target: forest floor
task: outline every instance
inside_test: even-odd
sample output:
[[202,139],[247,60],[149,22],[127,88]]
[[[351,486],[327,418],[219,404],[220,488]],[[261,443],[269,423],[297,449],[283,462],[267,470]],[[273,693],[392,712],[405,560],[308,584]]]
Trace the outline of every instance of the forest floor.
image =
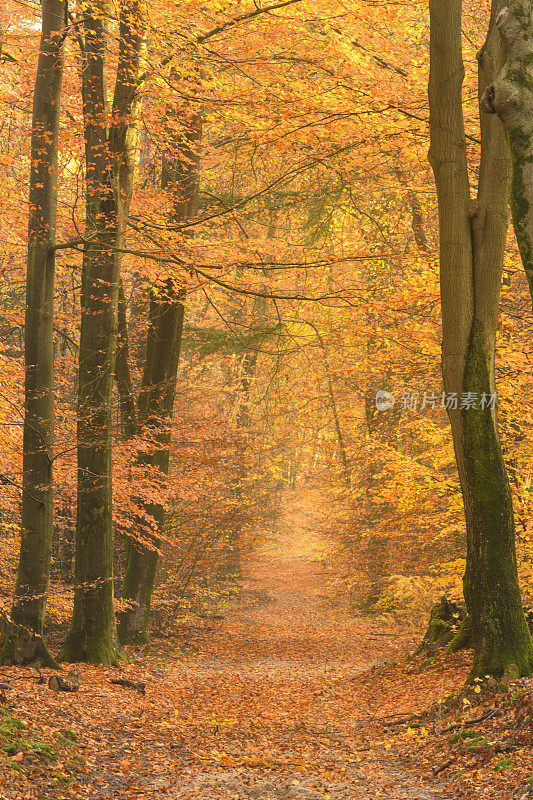
[[[35,670],[1,669],[0,678],[5,684],[4,714],[0,716],[0,798],[93,798],[181,800],[188,798],[215,799],[300,800],[441,800],[461,798],[510,799],[517,785],[505,771],[471,771],[463,784],[455,763],[453,777],[446,765],[450,755],[448,739],[444,751],[432,728],[406,724],[462,685],[469,661],[465,654],[425,669],[404,658],[413,646],[413,637],[389,620],[345,615],[329,594],[319,557],[321,547],[309,524],[310,508],[292,506],[275,540],[266,543],[246,566],[246,585],[239,605],[221,618],[196,619],[165,640],[130,652],[132,661],[119,670],[80,664],[82,683],[79,693],[57,693],[37,681]],[[146,695],[109,683],[118,676],[146,682]],[[446,767],[435,777],[439,765]]]

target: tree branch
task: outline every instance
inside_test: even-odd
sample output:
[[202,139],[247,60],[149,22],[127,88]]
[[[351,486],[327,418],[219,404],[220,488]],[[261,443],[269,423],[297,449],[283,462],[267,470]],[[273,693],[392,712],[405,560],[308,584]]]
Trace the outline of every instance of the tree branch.
[[236,17],[231,20],[212,29],[208,32],[198,37],[196,41],[200,44],[218,34],[229,28],[259,16],[290,5],[301,2],[301,0],[285,0],[281,2],[262,7],[256,7],[254,11]]

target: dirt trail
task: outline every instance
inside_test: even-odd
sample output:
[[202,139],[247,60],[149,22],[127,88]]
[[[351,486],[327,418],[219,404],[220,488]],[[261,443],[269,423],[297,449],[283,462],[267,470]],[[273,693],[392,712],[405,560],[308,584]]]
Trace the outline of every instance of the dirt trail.
[[[359,722],[374,713],[371,699],[364,709],[353,707],[345,691],[346,684],[374,664],[405,653],[406,643],[399,632],[373,621],[349,618],[336,605],[328,588],[321,560],[326,547],[315,530],[322,499],[316,492],[289,498],[284,515],[270,541],[266,542],[245,566],[245,587],[242,602],[203,642],[195,664],[187,667],[202,679],[212,681],[211,690],[232,693],[237,708],[243,696],[252,700],[248,731],[227,731],[226,745],[235,763],[190,769],[186,785],[163,796],[170,798],[211,798],[275,800],[282,797],[298,800],[377,800],[384,797],[406,800],[433,800],[437,796],[401,771],[386,750],[357,735]],[[231,701],[223,706],[231,713]]]
[[241,665],[253,666],[257,669],[273,669],[279,673],[289,670],[301,676],[353,670],[359,671],[380,660],[390,644],[390,655],[398,655],[394,630],[367,625],[349,618],[339,610],[328,586],[322,562],[327,546],[316,531],[322,498],[317,491],[288,497],[284,513],[271,539],[258,549],[244,567],[245,587],[241,607],[229,617],[223,630],[235,640],[230,650]]
[[48,696],[35,689],[35,701],[41,712],[73,729],[81,745],[85,767],[68,792],[46,795],[85,798],[200,800],[291,800],[444,800],[444,793],[421,786],[416,778],[406,772],[377,736],[361,728],[370,718],[402,709],[391,687],[388,697],[373,695],[373,678],[364,672],[373,664],[398,656],[406,646],[399,633],[376,621],[350,618],[332,604],[318,557],[324,548],[314,530],[321,497],[309,493],[304,499],[291,498],[278,531],[246,566],[246,587],[241,605],[221,620],[203,621],[185,631],[163,658],[157,651],[123,670],[147,681],[146,697],[107,684],[114,671],[82,666],[83,682],[79,695]]

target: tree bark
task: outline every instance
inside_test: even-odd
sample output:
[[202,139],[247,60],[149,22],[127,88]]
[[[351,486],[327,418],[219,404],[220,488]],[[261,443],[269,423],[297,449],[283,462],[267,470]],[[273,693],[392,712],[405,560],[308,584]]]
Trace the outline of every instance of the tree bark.
[[[138,402],[140,431],[152,439],[153,451],[139,454],[138,463],[157,467],[163,475],[168,475],[169,465],[170,426],[174,406],[184,313],[184,292],[176,290],[172,280],[168,279],[166,286],[151,293],[145,368]],[[155,531],[142,531],[142,542],[134,538],[129,542],[126,568],[121,597],[131,602],[130,608],[119,613],[119,632],[122,643],[140,643],[149,641],[149,614],[166,511],[161,503],[140,499],[139,503],[147,516],[154,520]],[[140,529],[147,526],[141,516],[136,525]]]
[[486,88],[482,98],[482,107],[485,112],[498,114],[507,132],[512,164],[511,208],[516,238],[531,294],[533,299],[533,82],[531,76],[531,64],[533,60],[533,2],[510,0],[499,14],[496,22],[503,48],[507,57],[503,68],[495,81]]
[[118,311],[117,347],[115,369],[115,376],[119,400],[122,434],[128,439],[136,435],[138,431],[138,416],[136,399],[129,364],[129,338],[126,311],[126,304],[122,279],[119,284]]
[[44,618],[49,584],[51,547],[53,532],[53,478],[52,474],[54,421],[54,362],[53,327],[55,244],[58,180],[58,147],[64,47],[67,23],[67,3],[63,0],[48,0],[42,3],[42,27],[38,64],[34,91],[32,124],[25,323],[25,412],[23,434],[23,478],[21,543],[18,573],[10,624],[5,638],[1,659],[2,663],[37,664],[48,666],[55,664],[42,640]]
[[[175,396],[183,327],[185,290],[170,276],[165,285],[151,292],[147,344],[142,383],[138,401],[139,432],[151,435],[155,449],[150,453],[139,453],[139,462],[158,468],[164,476],[169,474],[171,423]],[[139,503],[145,515],[154,520],[154,529],[142,534],[142,539],[131,537],[127,550],[127,561],[121,596],[130,603],[129,608],[119,613],[119,636],[122,643],[142,643],[150,640],[149,625],[150,609],[165,521],[165,510],[162,504],[149,502],[140,499]],[[182,139],[176,142],[177,155],[163,159],[161,183],[163,189],[170,191],[173,197],[173,219],[181,221],[193,219],[198,209],[200,170],[200,147],[202,131],[202,118],[196,113],[187,125]],[[136,526],[141,530],[146,526],[141,517]]]
[[79,370],[78,409],[78,495],[74,608],[71,629],[59,657],[63,661],[86,661],[115,664],[120,655],[114,612],[111,427],[111,404],[117,340],[120,251],[124,235],[125,213],[130,199],[128,173],[135,162],[128,146],[129,125],[138,87],[139,65],[144,39],[144,30],[141,7],[136,0],[126,0],[120,8],[120,48],[111,124],[108,132],[105,123],[107,111],[105,77],[107,35],[104,3],[97,3],[85,10],[83,24],[84,32],[83,95],[86,171],[86,218],[87,240],[85,244],[82,269],[82,311]]
[[[139,0],[129,0],[122,11],[120,25],[121,58],[119,64],[114,101],[114,120],[109,139],[112,158],[115,195],[117,203],[116,268],[119,277],[117,345],[116,351],[115,370],[123,433],[128,437],[136,435],[138,427],[137,409],[129,365],[129,342],[126,315],[126,304],[123,285],[121,277],[122,255],[134,186],[135,168],[139,137],[138,120],[141,109],[141,92],[140,62],[146,48],[145,29],[142,23],[142,10]],[[124,116],[124,109],[129,110],[128,116]]]
[[[441,291],[443,327],[442,367],[445,393],[458,395],[458,407],[448,409],[465,510],[467,533],[467,561],[464,579],[464,594],[472,624],[475,657],[469,680],[488,674],[501,675],[511,667],[518,675],[530,674],[533,667],[533,648],[522,607],[517,572],[512,498],[498,435],[496,410],[482,400],[495,392],[494,358],[499,296],[507,226],[508,157],[503,129],[496,118],[481,117],[481,161],[477,199],[471,202],[462,107],[462,83],[464,72],[461,48],[461,0],[430,0],[431,39],[429,92],[430,112],[430,159],[435,177],[439,208]],[[501,66],[503,57],[494,26],[502,1],[494,0],[487,40],[478,55],[480,96]],[[470,392],[476,397],[476,408],[461,407],[461,397]]]

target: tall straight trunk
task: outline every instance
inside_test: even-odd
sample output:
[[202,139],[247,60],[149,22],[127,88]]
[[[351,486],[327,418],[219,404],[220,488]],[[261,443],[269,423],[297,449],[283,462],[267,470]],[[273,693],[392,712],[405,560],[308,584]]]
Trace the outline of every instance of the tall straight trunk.
[[[533,666],[533,646],[522,607],[517,570],[512,499],[498,434],[496,409],[491,408],[486,398],[495,392],[494,360],[500,286],[507,227],[508,157],[503,128],[496,117],[481,116],[481,159],[477,199],[471,202],[462,107],[462,81],[464,72],[461,48],[461,0],[430,0],[430,159],[435,177],[439,208],[441,291],[443,330],[442,366],[445,392],[458,394],[458,407],[448,409],[464,503],[467,532],[467,559],[463,591],[472,623],[475,656],[469,680],[489,674],[500,675],[509,669],[520,675],[530,674]],[[480,96],[501,65],[503,58],[494,23],[503,1],[494,0],[487,40],[478,54]],[[461,397],[475,396],[476,408],[461,407]]]
[[118,310],[117,346],[115,368],[115,376],[118,392],[122,433],[127,440],[137,434],[138,428],[138,417],[134,386],[129,365],[129,338],[124,289],[122,280],[120,280],[119,287]]
[[[155,450],[139,454],[139,462],[158,468],[163,475],[169,475],[171,425],[176,388],[183,326],[185,293],[173,277],[168,277],[164,286],[152,291],[150,299],[149,326],[144,371],[138,402],[138,431],[151,436]],[[162,504],[139,500],[143,510],[154,522],[154,530],[142,535],[143,542],[133,536],[128,544],[126,568],[122,590],[123,599],[130,601],[129,608],[119,614],[119,636],[123,643],[146,642],[150,639],[149,628],[151,599],[155,582],[162,533],[165,522],[165,510]],[[163,159],[161,186],[173,194],[173,218],[177,221],[186,221],[194,218],[198,207],[200,171],[200,148],[202,132],[202,118],[196,113],[186,127],[182,138],[175,144],[179,154]]]
[[[237,392],[238,403],[236,418],[237,432],[239,436],[235,458],[237,469],[236,474],[230,483],[230,506],[234,509],[230,516],[219,565],[219,577],[226,580],[237,581],[241,576],[241,554],[242,520],[239,514],[239,508],[242,504],[246,492],[247,464],[246,460],[249,431],[251,422],[250,395],[257,364],[257,350],[251,350],[244,353],[240,363],[239,388]],[[264,298],[256,298],[252,314],[251,327],[252,331],[259,318],[264,323],[265,315],[265,305]]]
[[49,582],[51,545],[53,532],[53,480],[52,475],[54,416],[54,370],[53,325],[55,246],[58,176],[58,146],[64,46],[67,22],[67,3],[63,0],[48,0],[42,3],[42,28],[38,63],[34,92],[32,124],[25,323],[25,411],[23,435],[23,479],[21,544],[18,573],[10,624],[5,639],[1,658],[3,663],[39,663],[47,666],[54,663],[41,640]]
[[137,92],[140,59],[144,38],[141,8],[135,0],[126,0],[120,7],[120,48],[111,124],[108,131],[105,123],[107,112],[105,74],[107,41],[105,5],[99,2],[85,10],[83,25],[84,31],[83,95],[86,169],[86,224],[87,234],[82,267],[82,312],[79,365],[78,412],[78,494],[74,609],[70,632],[58,658],[64,661],[88,661],[100,663],[116,663],[120,653],[114,613],[113,560],[111,407],[118,320],[119,262],[117,255],[123,240],[123,210],[128,201],[126,172],[132,166],[131,153],[127,152],[128,127]]
[[343,468],[344,481],[348,490],[350,490],[351,484],[351,471],[344,434],[341,426],[333,383],[332,374],[324,342],[318,330],[315,328],[317,338],[322,355],[327,382],[328,392],[336,434],[338,446]]
[[[117,203],[117,224],[115,257],[119,283],[117,318],[117,340],[115,370],[123,434],[128,438],[136,434],[138,427],[137,411],[132,379],[129,367],[129,342],[126,313],[126,303],[123,283],[120,277],[122,265],[122,254],[125,244],[126,231],[134,188],[135,169],[139,138],[138,121],[142,105],[140,63],[146,49],[145,27],[142,23],[142,9],[138,0],[131,0],[123,10],[120,27],[120,39],[123,52],[118,71],[114,102],[114,123],[110,133],[110,149],[112,154],[115,195]],[[127,117],[122,116],[124,107],[130,111]]]
[[[171,425],[175,396],[184,316],[184,292],[176,289],[170,278],[164,287],[151,292],[146,360],[138,403],[139,430],[151,439],[152,451],[139,454],[138,463],[156,467],[164,475],[168,475],[169,469]],[[130,601],[130,607],[119,614],[119,634],[122,642],[136,643],[149,641],[149,617],[151,597],[155,581],[159,550],[161,546],[161,534],[165,519],[165,510],[162,503],[139,500],[143,510],[154,522],[155,531],[142,532],[143,541],[133,540],[129,542],[127,563],[121,597]],[[142,517],[137,524],[142,529],[143,523]]]

